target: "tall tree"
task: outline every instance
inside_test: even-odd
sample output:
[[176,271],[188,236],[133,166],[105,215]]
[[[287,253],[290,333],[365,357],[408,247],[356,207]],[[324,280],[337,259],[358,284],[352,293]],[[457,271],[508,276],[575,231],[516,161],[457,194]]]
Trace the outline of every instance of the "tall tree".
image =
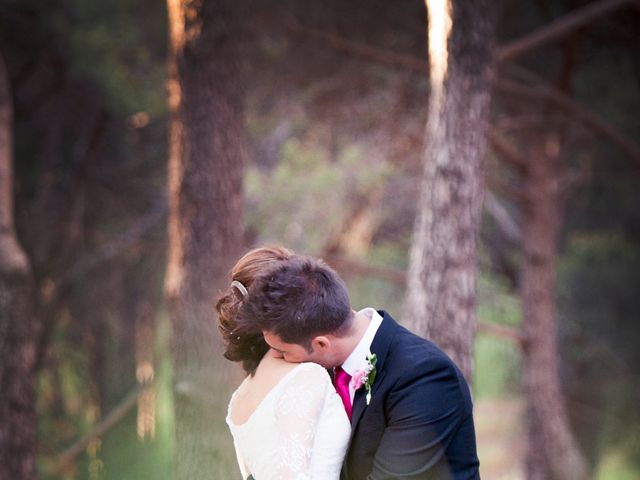
[[523,351],[523,362],[524,392],[527,399],[529,443],[525,465],[528,480],[585,480],[589,478],[587,466],[571,432],[562,394],[558,369],[557,330],[555,290],[555,278],[557,267],[558,240],[562,226],[566,197],[566,168],[564,156],[566,152],[562,145],[559,133],[548,131],[532,138],[527,147],[528,159],[523,188],[526,203],[523,209],[523,252],[522,281],[523,327],[526,340]]
[[239,87],[239,69],[235,47],[241,15],[235,2],[222,0],[168,0],[170,37],[169,84],[171,119],[169,166],[169,259],[165,285],[174,330],[173,341],[177,443],[177,479],[205,479],[215,475],[217,463],[223,460],[219,447],[224,443],[215,436],[224,434],[222,396],[226,407],[225,362],[221,354],[213,310],[216,295],[226,280],[226,272],[243,246],[242,193],[243,152],[242,142],[243,124],[241,91]]
[[[519,138],[519,149],[499,147],[500,141],[494,142],[496,149],[521,175],[521,188],[515,195],[521,201],[522,239],[521,295],[523,311],[523,388],[527,406],[528,446],[525,461],[526,476],[530,480],[585,480],[590,478],[590,469],[571,429],[560,378],[560,362],[557,342],[558,326],[556,299],[556,280],[560,239],[563,229],[569,179],[581,176],[570,172],[572,149],[571,141],[579,137],[580,129],[566,120],[573,118],[590,129],[589,134],[597,133],[607,138],[636,160],[640,151],[636,143],[596,114],[577,103],[568,94],[573,84],[573,75],[581,71],[574,49],[584,41],[583,31],[579,36],[574,34],[576,30],[629,3],[623,0],[601,0],[572,11],[501,48],[498,55],[501,61],[511,60],[539,47],[546,42],[567,37],[559,63],[552,65],[546,52],[536,58],[538,65],[544,65],[546,77],[554,71],[557,85],[549,83],[539,76],[520,67],[511,70],[534,87],[513,81],[505,91],[533,100],[526,108],[528,127],[527,136]],[[512,135],[519,137],[515,128]]]
[[423,160],[424,168],[409,263],[406,319],[413,330],[432,339],[446,351],[460,367],[467,379],[471,380],[473,340],[476,326],[475,302],[476,298],[476,249],[482,201],[482,163],[486,146],[485,134],[488,126],[490,109],[493,36],[490,1],[466,1],[428,0],[430,79],[431,89]]
[[16,238],[13,216],[12,132],[13,128],[12,98],[8,74],[3,57],[0,53],[0,393],[0,472],[0,478],[12,478],[26,480],[35,479],[35,460],[37,448],[37,426],[34,364],[36,355],[37,330],[32,308],[34,298],[33,281],[29,259]]

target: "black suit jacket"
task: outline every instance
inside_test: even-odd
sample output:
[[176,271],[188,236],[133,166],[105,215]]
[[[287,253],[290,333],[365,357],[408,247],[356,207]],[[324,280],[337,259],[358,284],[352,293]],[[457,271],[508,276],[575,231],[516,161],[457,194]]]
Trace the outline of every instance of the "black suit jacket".
[[377,355],[377,377],[373,384],[370,404],[366,405],[366,391],[364,387],[356,391],[353,404],[351,440],[342,470],[341,480],[388,479],[434,479],[479,480],[479,462],[477,456],[470,392],[462,374],[451,360],[431,342],[416,335],[396,323],[388,313],[379,311],[383,319],[371,345],[371,351]]

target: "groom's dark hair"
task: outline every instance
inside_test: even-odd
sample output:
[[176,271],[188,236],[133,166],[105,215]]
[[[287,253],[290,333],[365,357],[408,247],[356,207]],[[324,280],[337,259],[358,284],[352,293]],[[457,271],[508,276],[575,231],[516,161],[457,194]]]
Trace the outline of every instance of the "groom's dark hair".
[[329,333],[340,335],[350,327],[353,315],[346,286],[337,273],[322,261],[309,257],[295,256],[280,263],[277,268],[257,279],[251,287],[243,302],[241,313],[249,321],[254,322],[258,329],[274,333],[285,342],[299,344],[310,350],[310,342],[315,336]]

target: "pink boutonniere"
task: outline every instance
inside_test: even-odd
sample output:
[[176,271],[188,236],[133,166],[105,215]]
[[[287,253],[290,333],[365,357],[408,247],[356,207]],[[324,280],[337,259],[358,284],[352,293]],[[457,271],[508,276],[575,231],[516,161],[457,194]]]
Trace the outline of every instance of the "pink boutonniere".
[[355,371],[350,382],[356,391],[365,385],[367,391],[366,400],[366,404],[369,405],[371,398],[371,389],[376,377],[376,370],[375,366],[377,361],[377,355],[369,352],[366,359],[366,364],[364,368]]

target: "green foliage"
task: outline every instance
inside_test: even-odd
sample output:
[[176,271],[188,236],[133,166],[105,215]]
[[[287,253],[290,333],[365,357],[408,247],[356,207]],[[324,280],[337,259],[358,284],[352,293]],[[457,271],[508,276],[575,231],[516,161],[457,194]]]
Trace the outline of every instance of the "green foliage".
[[[640,415],[636,406],[640,403],[640,388],[636,381],[639,374],[640,356],[636,345],[640,330],[637,320],[640,309],[640,298],[637,294],[637,287],[640,283],[640,247],[619,234],[604,232],[572,236],[560,267],[559,302],[563,323],[561,342],[565,365],[566,386],[570,400],[577,401],[570,408],[581,431],[583,440],[594,444],[594,452],[614,448],[618,453],[635,462],[640,461],[640,438],[637,434],[640,423]],[[595,391],[592,385],[599,385]]]
[[[578,74],[574,76],[573,86],[575,90],[575,94],[582,104],[587,105],[609,123],[632,137],[640,127],[637,113],[640,108],[640,85],[637,80],[638,70],[637,56],[632,55],[634,47],[630,45],[619,48],[613,48],[593,37],[593,44],[589,46],[585,53],[588,58],[580,65]],[[636,35],[637,27],[630,19],[624,22],[616,22],[617,33],[615,42],[625,35],[625,28],[630,35]],[[594,36],[610,37],[611,33],[604,22],[598,22],[595,26]],[[611,18],[607,20],[616,21]]]
[[[565,314],[587,325],[597,326],[602,333],[613,337],[624,345],[624,350],[628,352],[633,351],[632,340],[624,332],[627,328],[632,327],[637,323],[634,315],[640,307],[640,298],[633,289],[621,288],[626,285],[640,285],[640,249],[621,235],[613,233],[604,232],[591,234],[577,234],[571,237],[567,252],[563,258],[560,268],[560,293]],[[621,328],[610,328],[614,325]]]
[[[280,242],[295,249],[311,251],[318,251],[340,223],[341,218],[336,214],[341,203],[342,183],[339,169],[327,161],[326,153],[317,148],[306,148],[296,140],[290,140],[285,146],[282,160],[270,174],[263,174],[256,169],[250,170],[247,176],[246,190],[249,201],[255,207],[249,211],[249,224],[268,241]],[[316,231],[310,227],[322,226]]]
[[[395,319],[401,322],[402,303],[404,299],[404,285],[395,283],[371,275],[369,276],[352,276],[346,278],[348,288],[353,307],[357,309],[368,307],[387,310]],[[400,245],[388,242],[373,245],[370,249],[367,256],[367,264],[372,266],[388,268],[398,271],[404,271],[406,264],[406,250]]]
[[[479,333],[476,338],[475,347],[474,395],[478,398],[496,398],[511,395],[517,393],[520,368],[520,351],[518,346],[506,340],[484,333]],[[521,316],[520,304],[517,298],[500,279],[487,274],[481,274],[478,283],[478,317],[480,321],[515,327],[519,327]]]
[[50,354],[56,360],[56,368],[42,370],[37,377],[37,404],[39,436],[42,450],[49,455],[39,458],[38,467],[42,478],[49,478],[48,473],[55,463],[55,454],[61,452],[76,440],[89,431],[99,418],[100,411],[97,400],[88,387],[91,383],[91,375],[88,354],[82,349],[74,348],[73,340],[67,334],[68,315],[65,318],[54,332],[54,347]]
[[384,179],[388,169],[384,162],[374,166],[368,164],[356,145],[348,145],[339,152],[336,159],[332,159],[329,151],[311,138],[305,141],[291,138],[284,145],[281,151],[281,159],[271,171],[264,171],[255,166],[250,166],[247,171],[245,184],[248,206],[247,219],[251,229],[259,233],[260,239],[257,243],[281,243],[295,250],[306,253],[317,253],[322,251],[332,237],[338,232],[349,213],[349,202],[352,198],[364,195]]
[[[92,381],[88,377],[86,354],[83,350],[67,346],[62,328],[56,342],[59,357],[59,371],[43,370],[39,378],[38,393],[39,403],[40,435],[43,450],[49,453],[39,460],[40,479],[62,479],[136,480],[150,478],[161,480],[172,480],[174,468],[174,422],[173,413],[171,359],[169,353],[170,322],[167,316],[161,313],[156,334],[155,356],[158,360],[154,385],[156,396],[156,433],[153,439],[140,439],[136,432],[136,408],[131,411],[102,437],[90,443],[74,464],[54,474],[51,470],[59,453],[90,431],[108,412],[99,413],[99,409],[91,394]],[[59,377],[62,388],[59,392],[52,383],[53,374]],[[52,415],[57,400],[61,401],[64,411]],[[53,396],[57,393],[62,396],[58,399]]]
[[[149,1],[115,0],[100,2],[81,0],[69,0],[66,10],[52,11],[51,21],[61,37],[67,37],[71,56],[71,69],[73,74],[92,83],[101,89],[105,99],[113,110],[126,116],[144,110],[154,118],[166,113],[165,66],[163,60],[166,49],[166,13],[163,5]],[[140,22],[139,18],[145,18],[144,22]]]
[[173,402],[172,397],[172,368],[169,344],[171,327],[169,318],[164,311],[158,315],[158,327],[156,333],[156,350],[155,355],[158,360],[154,384],[156,396],[156,433],[153,439],[140,439],[136,432],[136,414],[135,409],[120,423],[108,432],[104,437],[100,453],[103,464],[98,479],[103,480],[135,480],[151,478],[155,480],[174,480],[174,454],[175,450]]
[[598,467],[595,477],[596,480],[635,480],[640,478],[640,465],[631,463],[626,456],[617,451],[613,450],[606,453],[603,458]]

